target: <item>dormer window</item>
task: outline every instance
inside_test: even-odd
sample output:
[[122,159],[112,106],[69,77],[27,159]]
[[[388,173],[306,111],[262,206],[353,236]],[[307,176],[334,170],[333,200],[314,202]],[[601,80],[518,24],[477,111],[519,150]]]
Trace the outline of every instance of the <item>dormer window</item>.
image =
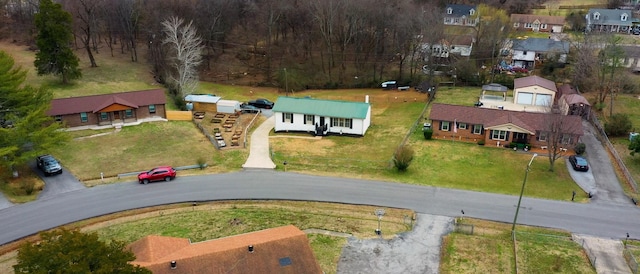
[[469,12],[470,15],[474,15],[475,14],[475,10],[473,9],[472,8]]
[[447,14],[452,14],[452,8],[448,7],[450,8],[447,8]]
[[593,14],[593,19],[598,20],[599,20],[600,15],[601,14],[597,12]]
[[621,21],[626,21],[628,17],[629,16],[625,13],[624,12],[621,16]]

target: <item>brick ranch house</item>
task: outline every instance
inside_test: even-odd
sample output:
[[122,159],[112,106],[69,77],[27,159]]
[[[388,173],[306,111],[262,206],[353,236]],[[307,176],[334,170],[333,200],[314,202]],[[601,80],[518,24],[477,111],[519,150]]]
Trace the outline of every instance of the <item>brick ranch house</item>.
[[[433,137],[441,139],[450,139],[471,142],[476,142],[483,140],[487,146],[503,146],[510,143],[528,144],[532,147],[544,148],[548,145],[547,141],[550,119],[552,114],[535,112],[524,112],[443,104],[433,104],[430,114],[433,130]],[[579,116],[561,115],[562,135],[561,145],[572,147],[579,142],[579,138],[583,135],[581,120]]]
[[180,238],[150,235],[130,244],[128,248],[135,254],[136,258],[131,264],[142,266],[156,274],[169,273],[228,274],[255,273],[274,273],[291,274],[300,273],[319,274],[323,273],[315,258],[306,234],[293,225],[288,225],[224,238],[194,243],[185,238]]
[[129,123],[137,123],[149,120],[166,120],[166,96],[164,90],[160,89],[148,90],[76,97],[53,99],[51,103],[51,108],[47,111],[47,115],[54,117],[56,121],[64,123],[68,127],[86,127],[90,128],[94,127],[123,125]]

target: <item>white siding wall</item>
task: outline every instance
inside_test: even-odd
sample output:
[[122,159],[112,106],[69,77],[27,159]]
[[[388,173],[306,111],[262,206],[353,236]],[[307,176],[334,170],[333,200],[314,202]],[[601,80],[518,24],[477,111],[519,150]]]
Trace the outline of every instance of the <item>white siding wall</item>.
[[[315,130],[315,123],[319,123],[321,116],[315,115],[313,124],[304,124],[305,120],[303,114],[293,114],[293,122],[289,121],[283,121],[283,112],[274,112],[275,124],[275,132],[287,131],[314,132]],[[351,128],[347,127],[331,127],[331,117],[325,117],[325,123],[328,124],[328,132],[338,134],[341,132],[344,134],[360,135],[364,135],[370,125],[371,115],[371,109],[369,106],[366,119],[352,119],[352,124]]]
[[[552,104],[555,96],[555,92],[551,90],[537,86],[531,86],[527,87],[519,88],[515,90],[514,102],[517,104],[535,105],[549,107],[547,104]],[[529,103],[525,103],[525,101],[529,102],[529,98],[525,99],[526,96],[532,99]],[[533,94],[532,98],[527,93]]]

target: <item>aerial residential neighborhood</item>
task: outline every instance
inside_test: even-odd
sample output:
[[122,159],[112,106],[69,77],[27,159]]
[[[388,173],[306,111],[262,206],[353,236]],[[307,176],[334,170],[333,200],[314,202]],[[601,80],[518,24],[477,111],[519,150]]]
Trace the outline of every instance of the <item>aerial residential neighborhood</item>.
[[487,1],[325,1],[163,1],[7,0],[0,3],[0,186],[0,273],[83,273],[119,271],[123,273],[637,273],[640,256],[639,161],[640,53],[640,2],[631,0]]

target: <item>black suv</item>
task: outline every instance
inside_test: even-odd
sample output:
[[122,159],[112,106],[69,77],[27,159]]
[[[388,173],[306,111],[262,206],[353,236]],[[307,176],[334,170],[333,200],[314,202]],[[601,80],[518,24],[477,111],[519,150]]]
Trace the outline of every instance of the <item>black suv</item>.
[[260,99],[252,100],[248,102],[248,105],[255,106],[253,107],[268,109],[272,109],[274,105],[274,103],[266,99],[262,99],[262,98]]
[[62,172],[62,167],[54,157],[48,154],[44,155],[42,155],[37,157],[37,167],[41,170],[42,170],[45,176],[49,176],[53,174],[61,174]]

